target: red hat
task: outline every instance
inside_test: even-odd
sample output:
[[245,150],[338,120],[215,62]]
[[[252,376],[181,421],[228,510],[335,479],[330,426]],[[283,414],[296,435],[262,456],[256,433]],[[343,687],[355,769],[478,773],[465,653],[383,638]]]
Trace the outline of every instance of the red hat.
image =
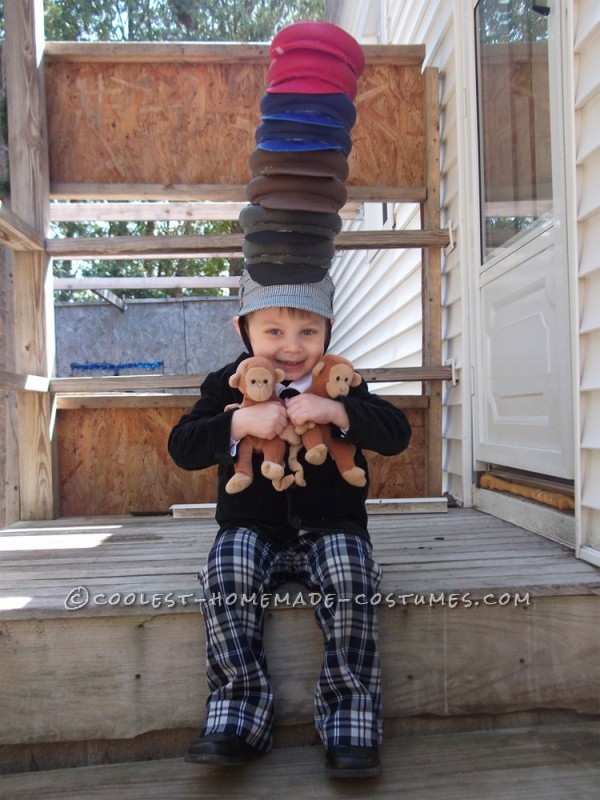
[[[290,94],[302,94],[329,95],[337,93],[343,94],[343,90],[334,84],[322,79],[314,77],[299,77],[283,81],[283,82],[276,85],[269,85],[266,90],[269,94],[285,93]],[[350,95],[353,100],[356,95]]]
[[[304,49],[297,49],[286,53],[282,56],[273,60],[268,71],[269,86],[266,91],[271,91],[284,84],[288,85],[287,91],[293,92],[289,87],[289,81],[303,81],[307,79],[322,82],[333,93],[330,87],[337,87],[338,91],[346,94],[353,100],[357,95],[357,78],[350,66],[344,61],[326,52]],[[314,91],[298,88],[298,91],[309,93],[328,93],[323,91]]]
[[310,21],[304,21],[287,26],[278,32],[271,43],[270,52],[271,58],[276,58],[291,50],[300,48],[318,50],[328,53],[347,62],[357,78],[363,72],[365,60],[363,52],[357,41],[349,34],[341,28],[330,23]]

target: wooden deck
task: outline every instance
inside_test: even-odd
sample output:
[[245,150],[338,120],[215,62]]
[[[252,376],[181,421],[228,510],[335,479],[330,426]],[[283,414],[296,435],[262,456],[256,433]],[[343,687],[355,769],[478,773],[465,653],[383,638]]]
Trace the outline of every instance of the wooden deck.
[[385,742],[382,753],[383,771],[379,778],[360,781],[332,781],[325,775],[323,751],[320,746],[276,749],[261,761],[236,770],[188,764],[181,759],[41,772],[0,777],[0,796],[12,800],[25,800],[42,797],[46,800],[137,800],[223,800],[242,797],[249,799],[284,797],[291,800],[309,797],[313,800],[333,800],[337,798],[375,798],[379,800],[484,800],[597,800],[600,783],[600,726],[592,722],[575,725],[528,729],[395,738]]
[[[133,517],[73,518],[36,522],[22,522],[0,531],[0,621],[108,615],[156,613],[197,612],[198,584],[196,576],[218,529],[212,519]],[[577,560],[568,548],[473,509],[453,509],[445,514],[372,514],[369,521],[375,556],[385,570],[381,590],[384,596],[392,595],[397,605],[433,602],[442,593],[461,596],[461,603],[484,602],[484,596],[496,594],[497,603],[512,604],[509,595],[529,593],[530,597],[600,593],[600,569]]]

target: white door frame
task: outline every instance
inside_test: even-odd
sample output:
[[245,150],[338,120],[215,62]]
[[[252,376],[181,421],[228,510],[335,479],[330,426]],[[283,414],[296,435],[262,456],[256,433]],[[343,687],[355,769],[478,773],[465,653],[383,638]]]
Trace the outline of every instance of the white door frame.
[[[459,158],[460,184],[463,190],[460,194],[459,245],[464,262],[463,285],[468,306],[468,335],[471,343],[470,352],[464,352],[465,367],[469,368],[468,382],[471,390],[471,409],[465,396],[464,420],[466,425],[475,418],[475,371],[480,327],[479,296],[480,258],[479,199],[479,164],[474,154],[478,152],[477,107],[474,45],[475,41],[474,11],[477,0],[454,0],[454,8],[457,78],[457,129],[459,140]],[[570,328],[571,332],[571,358],[573,377],[571,388],[573,404],[572,419],[575,486],[580,486],[579,405],[578,309],[576,186],[572,75],[573,65],[572,0],[549,0],[555,17],[554,26],[561,33],[558,49],[559,75],[553,74],[552,79],[561,92],[564,106],[569,112],[561,117],[563,129],[559,137],[564,148],[565,182],[563,194],[564,202],[565,255],[568,267]],[[465,505],[471,504],[474,491],[474,473],[476,466],[473,454],[465,449],[463,455]],[[580,509],[577,503],[575,526],[579,529]]]

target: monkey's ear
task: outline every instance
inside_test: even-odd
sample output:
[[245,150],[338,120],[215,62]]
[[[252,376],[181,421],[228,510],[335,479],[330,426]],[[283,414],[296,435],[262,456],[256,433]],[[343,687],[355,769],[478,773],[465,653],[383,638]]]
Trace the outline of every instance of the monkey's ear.
[[324,361],[319,361],[315,366],[312,371],[312,375],[315,377],[318,377],[326,366],[326,362]]
[[283,370],[276,368],[274,371],[275,377],[277,382],[279,382],[283,381],[285,377],[285,373]]
[[240,374],[236,372],[230,377],[229,382],[229,386],[233,388],[239,388]]
[[352,380],[350,385],[353,387],[359,386],[362,382],[362,378],[360,374],[354,371],[353,375]]

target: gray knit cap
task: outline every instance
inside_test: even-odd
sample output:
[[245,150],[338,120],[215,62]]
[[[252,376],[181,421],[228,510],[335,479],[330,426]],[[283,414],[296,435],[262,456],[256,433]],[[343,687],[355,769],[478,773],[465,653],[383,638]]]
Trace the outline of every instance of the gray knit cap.
[[245,315],[257,310],[275,307],[284,307],[300,309],[323,316],[328,319],[333,319],[333,298],[335,289],[334,284],[328,272],[322,280],[316,283],[263,285],[254,281],[245,269],[240,280],[239,297],[240,304],[239,309],[240,316]]

